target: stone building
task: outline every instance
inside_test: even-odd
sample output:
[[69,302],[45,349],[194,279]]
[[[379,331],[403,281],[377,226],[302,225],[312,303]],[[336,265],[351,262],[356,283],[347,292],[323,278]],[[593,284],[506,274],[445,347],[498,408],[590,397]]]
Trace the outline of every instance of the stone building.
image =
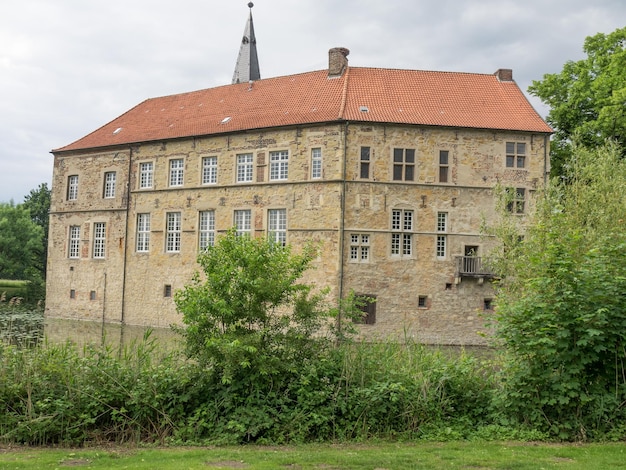
[[329,289],[335,299],[351,291],[375,298],[361,327],[365,335],[412,337],[421,342],[447,344],[478,344],[484,342],[482,313],[492,310],[493,287],[483,258],[493,241],[481,235],[481,222],[495,217],[494,185],[510,188],[516,197],[509,209],[522,216],[531,208],[533,192],[544,184],[549,167],[549,128],[513,81],[512,70],[499,70],[494,74],[478,74],[349,67],[346,48],[329,50],[329,69],[239,83],[237,71],[231,85],[146,100],[114,120],[73,143],[54,151],[46,309],[46,316],[163,327],[180,322],[172,294],[186,284],[197,269],[197,254],[231,226],[252,236],[266,235],[296,248],[309,241],[320,242],[321,254],[304,280]]

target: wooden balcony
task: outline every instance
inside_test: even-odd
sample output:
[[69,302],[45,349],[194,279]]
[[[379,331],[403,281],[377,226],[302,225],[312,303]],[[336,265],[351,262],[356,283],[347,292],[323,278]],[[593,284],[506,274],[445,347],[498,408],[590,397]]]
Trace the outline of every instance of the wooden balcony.
[[494,273],[484,261],[482,257],[470,256],[455,256],[456,264],[456,274],[455,276],[458,284],[462,278],[477,278],[481,284],[484,279],[493,279],[497,277]]

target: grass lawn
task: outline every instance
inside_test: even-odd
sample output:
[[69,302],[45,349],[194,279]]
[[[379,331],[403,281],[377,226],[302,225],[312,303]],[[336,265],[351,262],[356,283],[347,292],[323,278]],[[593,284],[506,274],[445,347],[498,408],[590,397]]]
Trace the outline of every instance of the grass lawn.
[[0,448],[0,469],[54,469],[71,468],[106,469],[252,469],[325,469],[361,469],[380,470],[413,469],[468,469],[478,470],[501,469],[582,469],[587,470],[624,468],[626,464],[626,444],[588,444],[584,445],[496,442],[458,442],[430,443],[381,443],[357,445],[310,445],[275,447],[250,446],[205,448],[137,448],[123,447],[92,449]]

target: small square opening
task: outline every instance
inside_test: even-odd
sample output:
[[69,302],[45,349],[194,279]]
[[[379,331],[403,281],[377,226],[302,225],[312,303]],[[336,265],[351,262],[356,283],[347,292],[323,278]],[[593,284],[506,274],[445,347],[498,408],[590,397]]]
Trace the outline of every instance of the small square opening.
[[419,295],[421,296],[418,296],[418,308],[427,308],[427,304],[428,296],[423,295]]
[[164,297],[172,297],[172,286],[168,284],[164,285]]

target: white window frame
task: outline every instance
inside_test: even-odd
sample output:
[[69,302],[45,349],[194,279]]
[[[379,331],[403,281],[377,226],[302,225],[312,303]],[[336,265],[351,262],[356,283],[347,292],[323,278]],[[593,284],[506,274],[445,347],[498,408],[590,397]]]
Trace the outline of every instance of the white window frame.
[[95,222],[93,225],[93,246],[92,255],[94,259],[104,259],[106,254],[106,222]]
[[281,151],[274,151],[270,152],[270,181],[283,180],[288,180],[288,174],[289,152],[285,150]]
[[80,225],[71,225],[69,228],[69,236],[68,253],[68,257],[72,259],[76,259],[80,258]]
[[214,246],[215,238],[215,210],[208,210],[204,211],[199,211],[199,250],[203,251],[210,246]]
[[217,169],[218,171],[217,162],[217,156],[208,156],[202,158],[202,184],[204,185],[217,183]]
[[171,159],[169,162],[169,187],[178,187],[183,186],[184,182],[184,159],[180,158],[175,159]]
[[179,253],[181,250],[181,237],[182,229],[181,225],[182,221],[182,217],[180,212],[168,212],[166,215],[166,242],[165,249],[166,253]]
[[436,257],[439,259],[445,259],[447,255],[447,242],[448,220],[448,212],[437,212],[437,232],[438,234],[436,240]]
[[252,153],[247,154],[237,154],[237,173],[236,177],[238,183],[247,182],[253,182],[253,170],[254,158]]
[[322,149],[318,147],[319,148],[312,148],[311,153],[311,179],[320,179],[322,176]]
[[350,261],[357,263],[364,263],[369,262],[370,258],[370,234],[351,234],[350,245]]
[[104,198],[115,198],[116,186],[116,174],[115,170],[110,172],[104,172],[104,189],[103,194]]
[[392,215],[391,228],[392,232],[391,237],[391,255],[395,257],[408,258],[413,257],[413,238],[414,214],[413,210],[397,209],[392,209]]
[[150,213],[138,213],[137,216],[136,245],[136,251],[140,253],[145,253],[150,251],[150,243],[151,217]]
[[77,200],[78,194],[78,188],[79,176],[77,175],[71,175],[67,177],[69,178],[68,179],[67,200],[70,201]]
[[247,209],[248,210],[234,210],[234,224],[236,228],[236,235],[241,236],[246,235],[251,236],[251,210]]
[[268,209],[268,238],[281,245],[285,246],[287,242],[287,213],[286,209]]
[[142,189],[152,188],[153,186],[154,162],[141,162],[139,165],[139,188]]

